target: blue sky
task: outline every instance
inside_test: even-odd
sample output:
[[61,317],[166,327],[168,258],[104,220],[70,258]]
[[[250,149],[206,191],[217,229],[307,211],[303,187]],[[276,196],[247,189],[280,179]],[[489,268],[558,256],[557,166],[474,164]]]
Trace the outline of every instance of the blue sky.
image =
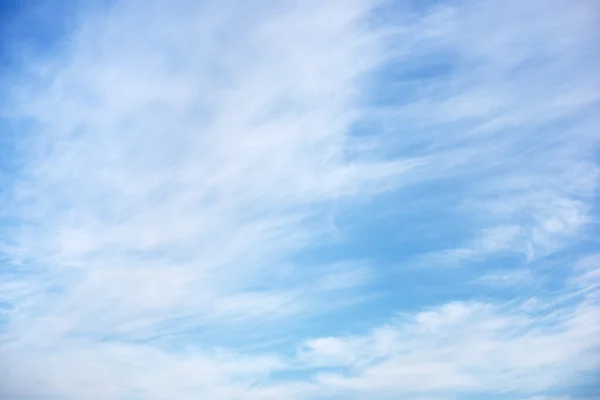
[[7,399],[92,399],[393,400],[592,400],[600,397],[600,254],[597,189],[599,177],[600,106],[600,9],[594,0],[370,1],[190,1],[126,0],[85,2],[2,2],[0,60],[0,396]]

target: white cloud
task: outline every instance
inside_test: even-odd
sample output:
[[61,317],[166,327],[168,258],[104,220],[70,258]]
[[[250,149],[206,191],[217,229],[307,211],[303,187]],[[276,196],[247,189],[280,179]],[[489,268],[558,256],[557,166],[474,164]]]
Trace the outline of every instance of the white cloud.
[[419,258],[418,265],[466,264],[492,256],[500,251],[515,252],[532,261],[562,249],[574,239],[591,220],[592,204],[598,181],[598,168],[590,152],[598,147],[597,118],[590,111],[597,105],[600,82],[592,67],[598,64],[597,52],[591,50],[591,38],[597,35],[596,13],[590,2],[581,2],[575,7],[568,7],[566,2],[558,0],[550,3],[529,1],[527,5],[508,6],[502,1],[488,1],[475,4],[458,1],[441,5],[398,34],[402,42],[394,68],[394,87],[409,93],[401,108],[395,103],[377,112],[377,118],[393,122],[381,123],[387,135],[381,146],[392,147],[391,143],[408,152],[420,145],[424,146],[432,160],[418,176],[423,179],[437,178],[461,194],[459,204],[445,204],[464,228],[469,226],[469,234],[461,243]]
[[[347,162],[343,157],[345,133],[362,112],[357,99],[362,74],[380,61],[378,43],[362,22],[368,7],[359,1],[296,5],[289,2],[254,7],[240,13],[236,4],[197,4],[181,2],[173,6],[124,2],[77,15],[78,28],[70,36],[65,50],[46,66],[33,59],[32,71],[43,73],[19,87],[19,101],[10,109],[14,116],[32,119],[37,123],[24,156],[27,167],[5,212],[20,220],[6,255],[36,265],[35,281],[19,275],[6,284],[12,304],[2,350],[12,369],[46,382],[45,390],[76,398],[169,397],[239,398],[254,383],[282,364],[277,357],[246,357],[236,352],[227,359],[209,354],[215,343],[178,355],[164,349],[173,340],[177,345],[199,343],[193,332],[210,330],[240,337],[294,316],[297,321],[359,300],[345,297],[370,280],[369,266],[317,265],[299,270],[288,258],[315,241],[330,241],[320,222],[332,204],[379,192],[420,163],[412,160]],[[16,392],[35,390],[15,379]],[[21,301],[20,287],[28,288],[26,301]],[[76,366],[71,373],[56,365]],[[139,344],[158,338],[159,344]]]
[[491,272],[483,275],[474,280],[475,283],[491,287],[501,288],[512,287],[517,288],[525,286],[529,286],[539,284],[542,278],[532,273],[532,271],[524,268],[518,268],[514,269],[505,269],[495,272]]
[[338,338],[331,337],[309,341],[300,349],[299,359],[314,366],[344,367],[344,373],[330,372],[319,374],[316,379],[319,384],[334,387],[342,393],[354,393],[373,398],[391,398],[402,395],[479,393],[500,392],[533,393],[557,386],[576,383],[578,373],[591,372],[598,368],[599,326],[595,322],[600,316],[600,309],[597,302],[585,301],[576,306],[563,306],[548,310],[542,314],[524,312],[520,304],[509,306],[480,303],[451,303],[406,317],[391,325],[376,329],[367,335]]

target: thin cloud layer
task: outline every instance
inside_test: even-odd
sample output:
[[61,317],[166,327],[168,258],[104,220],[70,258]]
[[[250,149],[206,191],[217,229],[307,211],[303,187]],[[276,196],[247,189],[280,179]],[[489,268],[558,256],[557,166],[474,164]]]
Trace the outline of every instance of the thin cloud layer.
[[[134,1],[79,5],[65,10],[67,23],[46,54],[13,46],[2,50],[11,58],[1,104],[4,141],[0,141],[0,353],[0,392],[5,398],[108,399],[465,399],[486,397],[504,399],[585,399],[600,395],[595,385],[600,367],[600,316],[596,230],[596,206],[600,53],[595,48],[600,11],[593,1],[478,2],[451,1],[426,4],[360,1],[259,2],[251,6],[234,2]],[[50,7],[22,11],[10,24],[20,29],[28,19],[57,20]]]

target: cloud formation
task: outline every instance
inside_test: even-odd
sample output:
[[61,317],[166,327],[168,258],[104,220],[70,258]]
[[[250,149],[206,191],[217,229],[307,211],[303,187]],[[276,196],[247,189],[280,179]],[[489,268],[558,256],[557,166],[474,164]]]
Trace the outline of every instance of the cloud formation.
[[[19,50],[1,106],[6,141],[1,141],[0,252],[0,391],[6,398],[107,399],[425,399],[465,399],[492,396],[502,399],[592,398],[600,394],[593,386],[600,367],[600,319],[596,230],[596,205],[600,53],[594,47],[600,13],[594,1],[509,1],[405,3],[354,0],[323,2],[149,2],[131,1],[73,5],[64,33],[51,54]],[[46,21],[58,17],[42,7],[25,16]]]

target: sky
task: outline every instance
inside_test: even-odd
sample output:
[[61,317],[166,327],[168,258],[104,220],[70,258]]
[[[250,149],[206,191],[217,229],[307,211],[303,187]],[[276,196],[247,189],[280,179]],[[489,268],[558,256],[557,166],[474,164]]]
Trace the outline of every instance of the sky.
[[600,7],[595,0],[256,0],[177,0],[5,1],[0,2],[0,396],[8,400],[157,400],[161,399],[278,400],[600,400],[600,204],[597,193],[600,174]]

